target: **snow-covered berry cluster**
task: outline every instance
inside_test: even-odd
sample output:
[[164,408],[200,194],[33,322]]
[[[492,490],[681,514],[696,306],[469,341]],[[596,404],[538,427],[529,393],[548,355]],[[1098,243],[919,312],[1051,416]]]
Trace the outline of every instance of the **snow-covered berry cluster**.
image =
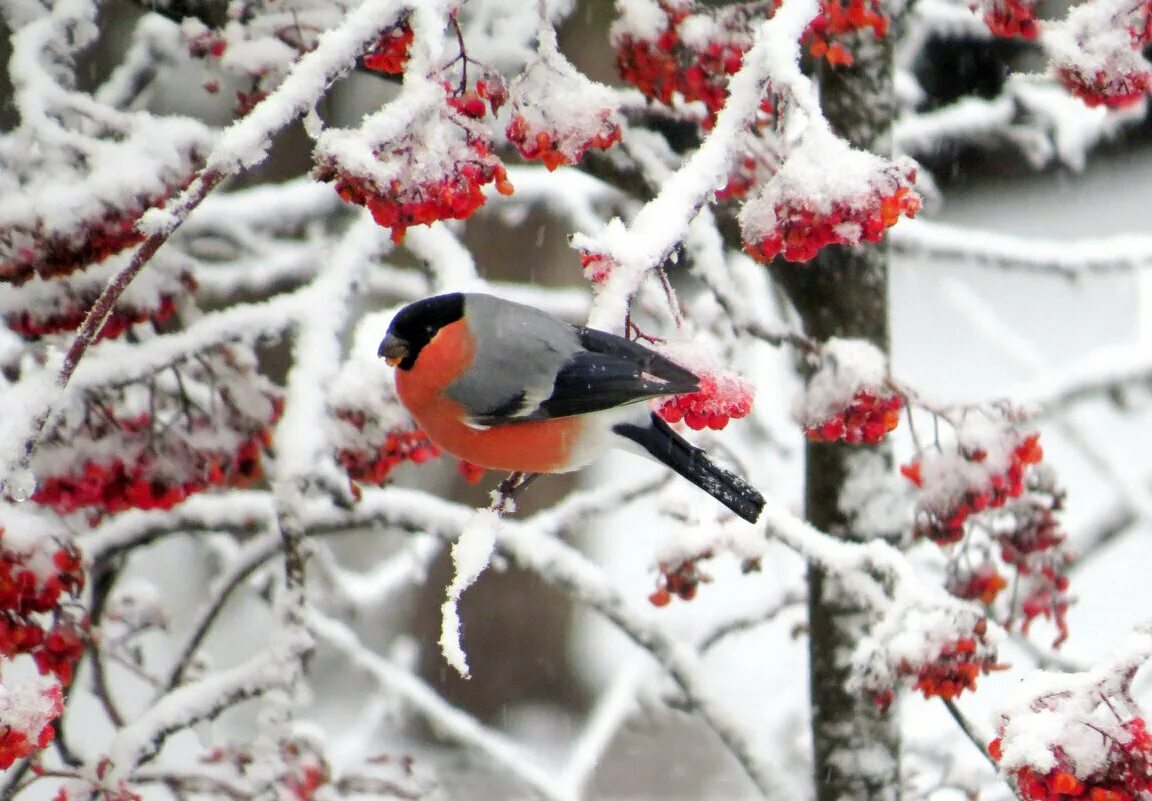
[[0,228],[0,242],[21,243],[10,249],[0,250],[0,281],[19,285],[36,275],[46,279],[68,275],[79,269],[101,262],[110,256],[140,243],[145,238],[135,225],[148,208],[162,208],[167,200],[179,187],[173,186],[159,195],[138,194],[120,205],[105,207],[91,216],[76,220],[69,230],[46,231],[42,226]]
[[[1135,717],[1121,723],[1117,733],[1103,735],[1107,748],[1102,767],[1096,770],[1084,770],[1070,759],[1065,748],[1056,745],[1052,751],[1057,765],[1042,773],[1026,764],[1009,770],[1022,799],[1026,801],[1132,801],[1146,796],[1152,789],[1152,736],[1147,732],[1144,718]],[[998,738],[989,744],[989,752],[999,763],[1003,758],[1003,740]]]
[[405,14],[401,19],[385,29],[363,58],[363,63],[366,69],[392,75],[402,74],[406,66],[411,45],[414,39],[414,33]]
[[336,409],[335,414],[337,419],[351,426],[361,433],[361,441],[357,447],[343,447],[338,450],[337,459],[346,471],[352,481],[377,485],[382,484],[396,466],[406,461],[416,464],[422,464],[441,455],[440,451],[421,430],[408,428],[383,431],[378,430],[378,422],[367,417],[363,412],[346,409]]
[[876,38],[884,38],[888,29],[888,18],[883,14],[879,0],[820,0],[821,13],[814,18],[805,33],[809,51],[814,57],[826,59],[833,66],[847,66],[853,64],[855,58],[840,40],[852,32],[870,29]]
[[668,606],[673,596],[685,601],[690,601],[695,598],[700,584],[710,582],[712,577],[700,570],[697,562],[712,558],[712,551],[705,551],[693,557],[675,560],[668,562],[661,562],[658,567],[659,571],[656,590],[649,595],[650,603],[658,607]]
[[1084,3],[1073,8],[1062,23],[1049,26],[1044,42],[1051,70],[1070,92],[1091,107],[1124,108],[1140,102],[1152,88],[1152,65],[1141,52],[1149,43],[1149,12],[1146,4],[1134,4],[1117,0],[1101,0],[1101,2]]
[[693,430],[711,429],[718,430],[725,428],[730,420],[743,418],[749,414],[753,406],[754,389],[750,381],[731,371],[713,368],[702,370],[694,363],[692,368],[697,374],[700,389],[695,392],[675,396],[658,402],[656,411],[662,418],[671,423],[683,422]]
[[1025,679],[1000,717],[996,739],[989,744],[989,753],[1012,779],[1023,801],[1134,801],[1147,798],[1152,788],[1152,738],[1145,720],[1129,689],[1133,678],[1152,650],[1152,634],[1146,629],[1135,633],[1126,641],[1126,651],[1118,659],[1086,673],[1057,675],[1039,672]]
[[792,262],[810,261],[824,247],[835,244],[854,245],[864,242],[877,242],[901,216],[914,217],[920,208],[920,199],[913,189],[916,173],[915,164],[904,158],[891,163],[876,155],[851,148],[847,143],[828,133],[811,132],[789,154],[778,171],[759,193],[745,204],[739,216],[746,250],[754,259],[766,263],[779,255]]
[[[492,183],[500,194],[509,195],[514,191],[501,160],[494,154],[492,133],[481,121],[489,107],[494,114],[505,93],[492,91],[497,84],[478,81],[476,89],[462,94],[445,90],[442,105],[430,109],[402,130],[394,130],[387,136],[369,143],[362,131],[328,129],[319,139],[314,179],[330,182],[345,201],[366,207],[380,226],[390,228],[394,242],[402,242],[407,227],[430,224],[440,220],[467,218],[487,200],[481,188]],[[365,130],[372,128],[372,116],[364,121]]]
[[607,149],[621,139],[621,120],[613,102],[613,93],[606,87],[587,78],[556,52],[550,52],[530,65],[510,89],[512,117],[505,131],[506,139],[527,159],[540,161],[551,171],[562,165],[578,163],[589,148]]
[[727,98],[727,78],[739,70],[745,52],[751,47],[752,39],[749,27],[749,8],[741,4],[722,9],[697,8],[692,0],[654,0],[644,3],[630,3],[622,7],[622,14],[613,24],[610,35],[621,77],[648,97],[669,106],[677,94],[683,102],[701,101],[707,110],[702,127],[710,129]]
[[961,599],[977,601],[986,606],[991,606],[999,595],[1008,585],[1008,581],[1000,572],[996,564],[987,560],[975,566],[956,570],[949,575],[946,587],[950,593]]
[[37,449],[31,467],[39,482],[30,499],[64,514],[86,509],[91,519],[129,509],[171,509],[192,494],[216,486],[245,486],[260,476],[262,451],[280,414],[282,403],[278,389],[254,371],[254,356],[240,349],[226,346],[166,368],[141,381],[87,392],[68,407]]
[[55,733],[52,724],[63,712],[63,699],[60,685],[39,680],[0,684],[0,771],[7,770],[18,760],[28,757],[45,748],[53,741]]
[[903,406],[900,396],[888,388],[887,367],[883,352],[864,340],[830,339],[821,349],[819,366],[809,378],[804,390],[795,403],[794,416],[810,440],[822,442],[844,441],[853,444],[878,444],[897,426]]
[[597,288],[603,286],[618,264],[615,258],[609,255],[593,251],[583,250],[579,254],[584,277]]
[[968,446],[962,445],[953,453],[929,451],[916,460],[901,467],[901,473],[922,491],[917,506],[916,534],[943,545],[959,542],[964,536],[966,524],[970,516],[987,510],[1001,508],[1011,499],[1018,498],[1024,493],[1026,469],[1042,461],[1043,451],[1038,442],[1038,434],[1020,435],[1013,431],[1007,436],[1010,441]]
[[299,57],[315,48],[320,35],[332,22],[320,4],[304,3],[285,9],[270,8],[261,13],[234,14],[223,28],[210,28],[203,22],[193,17],[184,17],[180,29],[189,57],[201,62],[200,67],[208,76],[202,87],[210,94],[218,93],[222,84],[245,87],[235,91],[234,117],[243,117],[278,86]]
[[913,534],[947,547],[963,543],[953,557],[947,587],[957,597],[979,601],[992,609],[1004,589],[1014,582],[1010,602],[998,617],[1006,627],[1018,621],[1025,633],[1036,618],[1050,619],[1057,630],[1056,645],[1067,637],[1066,616],[1070,602],[1066,572],[1071,559],[1063,548],[1065,537],[1056,518],[1063,505],[1063,493],[1056,487],[1052,473],[1042,465],[1043,452],[1036,433],[1021,432],[1010,419],[1008,425],[970,421],[958,429],[956,446],[926,449],[917,459],[901,467],[901,473],[919,489]]
[[715,192],[716,201],[736,200],[743,199],[754,189],[765,184],[778,169],[779,161],[776,146],[776,132],[766,125],[772,114],[772,104],[767,99],[761,103],[761,110],[753,127],[742,132],[738,141],[738,154],[724,186]]
[[878,444],[897,426],[904,403],[898,394],[880,394],[863,388],[853,396],[847,407],[821,422],[805,428],[805,433],[809,440],[824,442],[844,441],[851,444]]
[[990,31],[996,36],[1006,38],[1021,38],[1034,41],[1040,34],[1040,24],[1036,16],[1036,0],[982,0],[972,5],[973,10],[982,13],[983,19]]
[[334,447],[334,456],[355,487],[359,483],[379,485],[385,482],[393,470],[403,463],[423,464],[440,456],[441,452],[413,423],[397,397],[391,369],[377,356],[374,344],[387,329],[392,312],[367,316],[358,327],[351,355],[333,381],[328,393],[330,439]]
[[8,659],[30,654],[42,674],[53,674],[64,686],[72,682],[74,666],[84,651],[86,620],[75,605],[84,584],[84,574],[79,553],[61,531],[59,537],[48,534],[50,524],[36,515],[8,510],[0,530],[0,657]]
[[991,635],[986,618],[971,607],[956,602],[940,606],[907,604],[890,610],[870,637],[862,642],[853,658],[853,685],[870,696],[877,705],[886,709],[894,699],[897,688],[904,682],[927,698],[936,697],[950,700],[967,690],[974,690],[980,676],[1001,668],[997,660],[996,638]]
[[[113,257],[100,264],[64,277],[50,279],[34,278],[17,291],[0,295],[0,313],[9,329],[28,339],[36,339],[77,330],[94,302],[112,275],[123,267],[123,257]],[[115,339],[136,324],[148,321],[158,325],[167,321],[176,313],[178,301],[195,291],[197,284],[189,272],[175,267],[176,262],[160,260],[127,287],[97,335],[97,339]]]
[[[310,801],[325,796],[321,790],[331,782],[331,771],[320,745],[308,736],[292,736],[279,741],[279,757],[274,781],[276,786],[273,792],[279,798],[297,801]],[[250,748],[232,745],[214,747],[199,760],[203,763],[215,766],[224,775],[232,775],[239,778],[248,774],[255,757]]]

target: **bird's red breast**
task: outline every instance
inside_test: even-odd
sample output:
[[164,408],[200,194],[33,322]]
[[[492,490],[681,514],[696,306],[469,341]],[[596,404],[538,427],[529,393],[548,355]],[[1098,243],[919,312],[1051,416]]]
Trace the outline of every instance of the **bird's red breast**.
[[503,424],[481,429],[471,427],[465,423],[469,413],[464,407],[446,396],[443,391],[472,364],[476,347],[465,320],[443,326],[422,350],[410,370],[396,370],[396,385],[399,398],[414,419],[434,443],[446,452],[486,469],[531,472],[562,472],[568,469],[571,453],[585,422],[578,416],[528,422]]

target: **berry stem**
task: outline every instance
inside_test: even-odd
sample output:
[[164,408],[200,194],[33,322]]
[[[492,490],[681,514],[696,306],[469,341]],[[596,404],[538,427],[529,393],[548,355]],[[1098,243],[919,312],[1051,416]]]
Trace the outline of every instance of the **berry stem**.
[[[946,698],[941,698],[942,702],[955,722],[964,734],[980,752],[990,764],[995,772],[1000,770],[996,761],[988,751],[984,743],[988,739],[979,737],[974,730],[971,724],[959,709],[954,700]],[[1015,794],[1015,786],[1012,790]]]

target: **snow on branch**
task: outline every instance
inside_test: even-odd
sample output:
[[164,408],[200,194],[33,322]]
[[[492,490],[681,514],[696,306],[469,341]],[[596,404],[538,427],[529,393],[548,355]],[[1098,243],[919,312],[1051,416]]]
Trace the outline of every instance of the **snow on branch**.
[[1152,356],[1147,345],[1107,345],[1096,350],[1070,364],[1044,372],[1013,388],[1010,395],[1017,403],[1037,407],[1039,416],[1054,413],[1082,400],[1129,387],[1144,385],[1152,378]]
[[1023,270],[1070,279],[1077,279],[1095,274],[1127,271],[1152,266],[1152,237],[1135,234],[1079,239],[1064,241],[977,230],[970,227],[920,219],[905,221],[891,230],[890,241],[895,250],[909,255],[951,259],[980,266]]
[[746,53],[741,69],[729,80],[729,97],[710,134],[695,153],[664,184],[660,192],[642,208],[628,225],[616,218],[597,234],[574,236],[573,245],[588,255],[614,265],[600,289],[588,322],[591,327],[610,330],[624,321],[629,301],[648,272],[663,263],[681,239],[689,223],[716,190],[725,184],[736,153],[735,141],[754,118],[768,84],[776,93],[790,93],[816,125],[821,119],[809,79],[799,71],[799,39],[818,9],[814,0],[786,0],[776,13],[758,29],[754,46]]

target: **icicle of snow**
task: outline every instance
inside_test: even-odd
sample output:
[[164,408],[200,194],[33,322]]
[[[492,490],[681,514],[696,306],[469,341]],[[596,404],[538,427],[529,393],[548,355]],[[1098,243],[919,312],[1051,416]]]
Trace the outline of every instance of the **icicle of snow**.
[[464,678],[470,678],[470,672],[461,642],[461,624],[458,605],[463,592],[474,583],[482,572],[488,567],[495,547],[497,530],[500,525],[500,518],[496,511],[490,509],[478,510],[462,531],[451,552],[455,573],[447,589],[447,598],[442,607],[442,625],[439,643],[445,660]]

